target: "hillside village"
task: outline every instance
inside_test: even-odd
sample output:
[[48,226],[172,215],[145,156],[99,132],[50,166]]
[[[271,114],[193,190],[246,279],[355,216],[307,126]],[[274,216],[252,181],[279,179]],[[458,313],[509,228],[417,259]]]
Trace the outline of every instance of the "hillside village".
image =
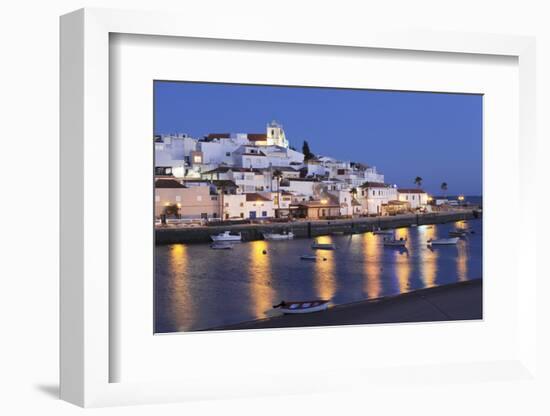
[[407,212],[425,212],[431,210],[430,197],[421,188],[400,189],[385,182],[384,175],[377,171],[376,167],[357,162],[337,160],[331,157],[311,154],[307,145],[302,153],[291,147],[281,124],[273,121],[266,125],[266,133],[212,133],[199,138],[190,137],[184,134],[155,136],[155,215],[157,219],[176,218],[184,220],[229,221],[287,219],[326,219],[389,215]]

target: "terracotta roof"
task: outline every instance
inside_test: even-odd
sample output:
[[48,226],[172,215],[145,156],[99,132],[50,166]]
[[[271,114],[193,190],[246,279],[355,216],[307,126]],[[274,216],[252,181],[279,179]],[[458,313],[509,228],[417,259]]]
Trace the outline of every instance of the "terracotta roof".
[[155,181],[155,188],[186,188],[186,187],[177,181],[172,179],[159,179]]
[[398,193],[416,193],[414,194],[427,193],[421,189],[415,188],[411,188],[409,189],[398,189]]
[[250,133],[246,135],[249,141],[263,141],[267,140],[267,134],[260,134],[254,133]]
[[206,136],[207,139],[224,138],[230,138],[230,133],[211,133]]
[[270,201],[272,200],[268,198],[261,195],[257,193],[247,193],[246,196],[246,200],[247,202],[264,201]]
[[372,182],[366,182],[361,185],[361,188],[388,188],[391,186],[389,185],[384,183]]

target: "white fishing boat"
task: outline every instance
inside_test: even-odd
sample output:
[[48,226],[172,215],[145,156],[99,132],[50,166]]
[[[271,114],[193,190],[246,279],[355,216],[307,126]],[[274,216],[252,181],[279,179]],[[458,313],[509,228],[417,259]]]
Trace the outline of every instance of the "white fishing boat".
[[454,245],[458,243],[459,237],[454,237],[450,238],[444,238],[432,240],[433,239],[428,240],[427,243],[429,245]]
[[323,250],[334,250],[336,247],[337,246],[333,243],[322,243],[314,242],[311,247],[312,249]]
[[229,242],[215,242],[210,245],[211,250],[212,249],[221,250],[233,249],[233,245]]
[[396,239],[392,237],[385,237],[383,241],[383,245],[385,246],[394,247],[404,247],[406,244],[407,240],[404,238]]
[[211,235],[210,238],[215,242],[237,242],[241,241],[241,233],[232,233],[229,231],[225,231],[225,232],[215,235]]
[[283,301],[277,305],[273,305],[273,309],[279,309],[282,313],[287,314],[300,314],[316,312],[322,311],[328,308],[330,300],[312,300],[310,301],[295,301],[289,302]]
[[393,235],[394,233],[394,231],[390,229],[385,229],[377,228],[372,231],[373,234],[378,235]]
[[290,240],[294,238],[294,234],[293,232],[290,232],[286,233],[263,233],[263,236],[265,240]]

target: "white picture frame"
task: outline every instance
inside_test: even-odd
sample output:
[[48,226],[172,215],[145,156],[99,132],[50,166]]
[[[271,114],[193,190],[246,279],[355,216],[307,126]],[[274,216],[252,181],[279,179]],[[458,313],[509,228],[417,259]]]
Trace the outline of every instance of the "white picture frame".
[[[305,33],[291,26],[282,32],[268,26],[242,34],[234,33],[230,27],[206,27],[197,20],[185,18],[186,24],[180,25],[184,17],[176,14],[93,9],[82,9],[61,18],[61,265],[61,398],[81,406],[98,406],[176,401],[213,397],[233,397],[269,394],[274,386],[278,386],[277,394],[339,390],[344,385],[338,380],[347,379],[360,388],[381,381],[404,377],[398,370],[369,368],[369,374],[351,368],[333,369],[321,381],[306,385],[298,380],[289,383],[282,374],[271,374],[269,383],[250,382],[242,378],[228,386],[227,380],[216,383],[206,378],[195,378],[184,381],[112,382],[111,365],[120,358],[111,347],[110,339],[117,336],[110,324],[110,310],[116,309],[111,295],[116,289],[108,279],[114,263],[110,255],[110,171],[112,167],[109,151],[109,96],[109,34],[122,34],[270,42],[292,44],[419,51],[459,54],[502,55],[517,58],[519,67],[519,105],[520,169],[519,188],[522,214],[517,227],[521,229],[518,259],[522,272],[522,285],[517,288],[518,345],[517,354],[499,362],[474,362],[457,366],[453,363],[442,363],[438,366],[419,364],[414,376],[421,380],[433,379],[434,375],[446,369],[449,379],[480,382],[473,374],[482,371],[519,381],[536,376],[536,308],[535,295],[537,274],[534,251],[528,250],[530,241],[535,241],[536,219],[525,210],[534,199],[532,176],[535,170],[535,40],[529,37],[479,34],[383,31],[369,29],[359,34],[345,31],[329,33],[320,29]],[[333,330],[323,336],[336,336]]]

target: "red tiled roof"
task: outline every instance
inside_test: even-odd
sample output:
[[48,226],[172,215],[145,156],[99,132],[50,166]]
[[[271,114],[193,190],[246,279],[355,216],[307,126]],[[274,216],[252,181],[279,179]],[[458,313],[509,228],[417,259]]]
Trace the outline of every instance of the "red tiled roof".
[[230,133],[211,133],[206,136],[207,139],[224,138],[230,138]]
[[172,179],[159,179],[155,181],[155,188],[185,188],[187,187],[183,185],[177,181]]
[[372,182],[366,182],[360,186],[362,187],[360,188],[388,188],[391,186],[389,185],[384,183]]
[[247,202],[266,201],[270,201],[272,200],[268,198],[261,195],[257,193],[247,193],[246,196],[246,200]]
[[414,194],[427,193],[421,189],[413,188],[409,188],[411,189],[398,189],[398,193],[416,193]]
[[263,141],[267,140],[267,136],[266,134],[251,133],[247,134],[248,141]]

